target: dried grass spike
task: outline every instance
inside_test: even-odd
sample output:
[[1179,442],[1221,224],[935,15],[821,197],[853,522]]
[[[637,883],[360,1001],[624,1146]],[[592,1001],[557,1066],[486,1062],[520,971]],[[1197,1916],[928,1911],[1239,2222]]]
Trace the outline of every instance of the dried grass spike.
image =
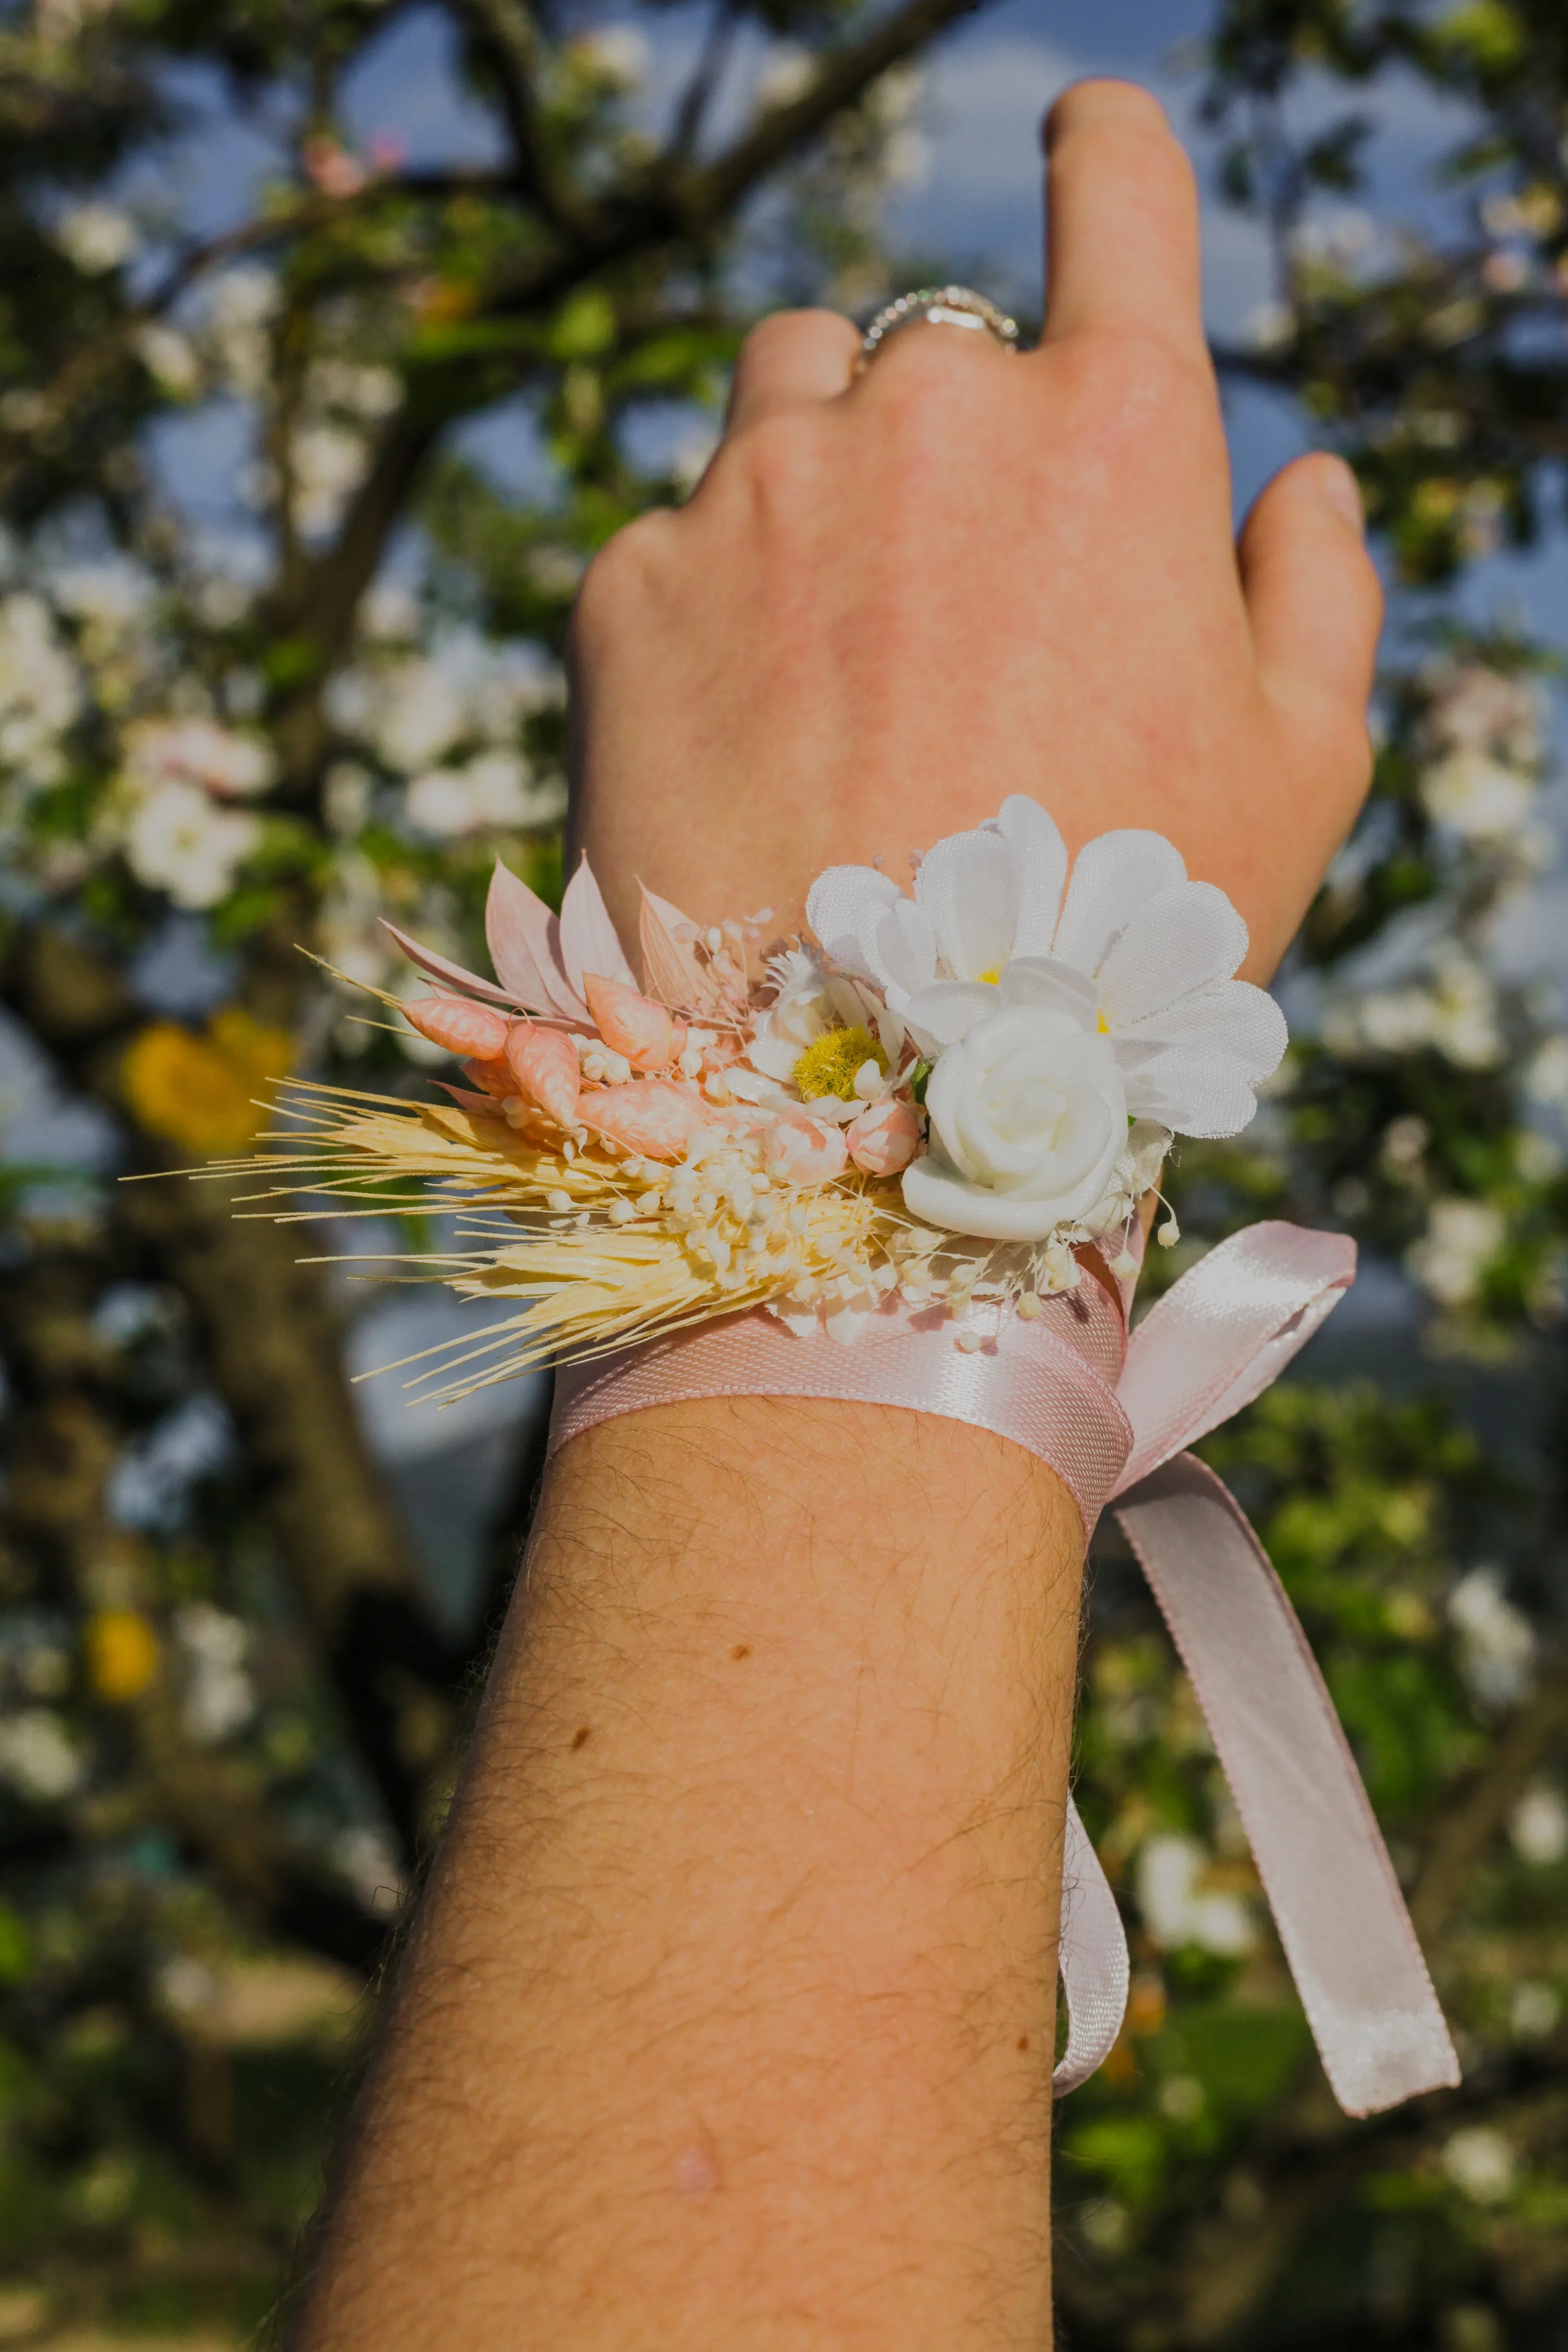
[[418,1034],[454,1055],[471,1055],[486,1061],[499,1057],[505,1048],[509,1024],[500,1013],[463,998],[437,995],[403,1003],[403,1016]]
[[577,1121],[581,1078],[575,1045],[564,1033],[534,1024],[515,1024],[508,1041],[506,1059],[518,1088],[527,1100],[542,1108],[563,1129],[572,1129]]
[[677,1050],[677,1025],[665,1005],[628,986],[595,972],[584,973],[584,989],[589,1009],[605,1045],[626,1059],[634,1068],[646,1074],[668,1068]]

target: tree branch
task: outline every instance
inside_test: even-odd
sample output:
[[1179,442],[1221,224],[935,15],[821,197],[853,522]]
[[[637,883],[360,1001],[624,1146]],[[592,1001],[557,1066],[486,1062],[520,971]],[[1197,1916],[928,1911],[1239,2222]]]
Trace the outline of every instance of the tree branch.
[[689,234],[700,234],[781,164],[812,141],[836,114],[856,102],[884,73],[968,14],[976,13],[986,0],[908,0],[858,42],[823,57],[815,79],[795,99],[763,112],[735,142],[689,184],[681,197],[680,216]]
[[715,0],[707,36],[697,65],[683,94],[674,119],[667,152],[685,160],[694,153],[709,108],[728,65],[742,16],[738,0]]
[[537,98],[539,41],[532,19],[520,0],[458,0],[459,15],[468,22],[477,52],[494,75],[512,148],[517,185],[533,201],[545,221],[558,232],[573,234],[583,225],[583,208],[569,183],[556,171]]
[[307,198],[289,212],[258,217],[186,248],[153,291],[127,311],[115,327],[80,348],[49,383],[36,394],[36,418],[25,428],[0,428],[0,497],[4,496],[27,460],[33,440],[41,432],[58,432],[75,404],[131,356],[138,334],[166,314],[200,278],[230,261],[284,239],[313,233],[356,211],[390,198],[437,200],[448,194],[497,193],[510,188],[506,174],[456,168],[411,173],[374,180],[352,194]]

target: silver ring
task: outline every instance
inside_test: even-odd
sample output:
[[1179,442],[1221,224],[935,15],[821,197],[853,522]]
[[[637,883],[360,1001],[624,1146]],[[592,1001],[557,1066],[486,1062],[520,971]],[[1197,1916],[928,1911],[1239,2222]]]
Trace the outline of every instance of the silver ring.
[[895,333],[912,324],[923,323],[989,333],[1007,353],[1017,352],[1019,334],[1018,323],[981,293],[957,284],[936,288],[922,288],[907,292],[878,312],[866,329],[854,373],[863,373],[884,343]]

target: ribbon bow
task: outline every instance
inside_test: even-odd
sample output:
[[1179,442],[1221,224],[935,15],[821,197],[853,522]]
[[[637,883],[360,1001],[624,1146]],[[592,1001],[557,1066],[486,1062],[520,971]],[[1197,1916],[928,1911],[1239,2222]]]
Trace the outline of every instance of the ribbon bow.
[[[1091,1531],[1102,1506],[1114,1508],[1164,1616],[1196,1693],[1251,1846],[1331,2084],[1347,2112],[1364,2115],[1459,2079],[1457,2060],[1389,1858],[1331,1699],[1289,1601],[1239,1507],[1215,1475],[1184,1450],[1269,1386],[1353,1281],[1355,1244],[1343,1237],[1266,1221],[1233,1235],[1177,1282],[1127,1339],[1123,1318],[1097,1281],[1053,1297],[1029,1322],[995,1308],[970,1350],[955,1349],[944,1320],[894,1300],[868,1320],[867,1345],[843,1348],[823,1332],[803,1341],[764,1311],[729,1318],[558,1372],[551,1450],[603,1419],[677,1399],[758,1393],[867,1401],[964,1420],[1023,1444],[1058,1473]],[[1059,1962],[1068,2018],[1068,2047],[1054,2074],[1058,2095],[1077,2086],[1102,2062],[1121,2027],[1130,1975],[1126,1942],[1115,1900],[1075,1807],[1068,1801]]]
[[[1342,1297],[1355,1276],[1355,1245],[1348,1238],[1272,1222],[1256,1224],[1218,1245],[1164,1295],[1131,1335],[1116,1391],[1133,1444],[1110,1503],[1137,1557],[1193,1685],[1237,1806],[1327,2074],[1341,2106],[1359,2116],[1459,2079],[1458,2061],[1389,1857],[1335,1710],[1295,1612],[1246,1517],[1219,1477],[1184,1449],[1241,1410],[1272,1382]],[[1117,1903],[1070,1798],[1065,1843],[1060,1968],[1069,2021],[1067,2049],[1054,2074],[1058,2095],[1074,2088],[1100,2064],[1121,2030],[1129,1984],[1128,1952]]]

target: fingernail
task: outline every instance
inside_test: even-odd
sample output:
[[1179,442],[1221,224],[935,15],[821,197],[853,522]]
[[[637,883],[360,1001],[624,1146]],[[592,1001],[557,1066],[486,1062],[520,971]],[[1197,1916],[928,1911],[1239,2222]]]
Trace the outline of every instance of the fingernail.
[[1348,463],[1337,456],[1326,455],[1319,460],[1318,473],[1321,496],[1360,534],[1365,535],[1365,510],[1357,478]]

